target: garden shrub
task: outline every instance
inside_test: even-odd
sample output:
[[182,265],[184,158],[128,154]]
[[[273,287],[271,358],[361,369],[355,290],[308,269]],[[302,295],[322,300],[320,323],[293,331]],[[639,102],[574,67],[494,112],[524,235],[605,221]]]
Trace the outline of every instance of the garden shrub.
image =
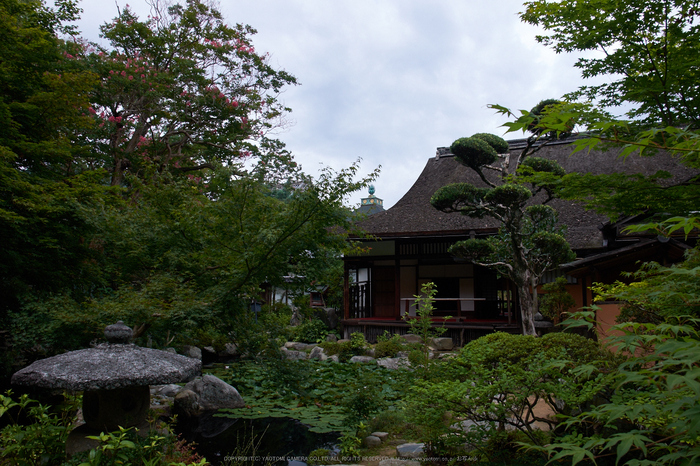
[[374,347],[375,351],[375,357],[379,358],[388,357],[395,357],[398,352],[405,350],[404,342],[406,341],[398,334],[392,335],[386,333],[377,337],[377,342]]
[[319,319],[311,319],[304,322],[297,326],[292,328],[290,335],[291,340],[308,343],[319,343],[325,341],[328,334],[329,330],[325,323]]
[[[102,442],[98,448],[76,454],[70,460],[66,456],[66,439],[76,420],[75,414],[80,401],[79,397],[67,397],[63,405],[55,409],[50,406],[40,404],[26,395],[21,395],[16,402],[9,390],[5,395],[0,395],[0,417],[8,423],[0,432],[0,455],[3,464],[10,464],[19,466],[40,465],[60,465],[71,466],[86,465],[95,466],[119,464],[146,464],[154,466],[177,465],[193,465],[202,466],[208,463],[193,451],[193,446],[175,436],[171,431],[170,426],[159,426],[158,430],[151,430],[146,437],[139,436],[132,428],[90,437]],[[27,422],[21,423],[17,420],[21,417],[25,417]]]
[[356,332],[351,335],[350,341],[328,342],[323,342],[318,345],[323,348],[327,355],[338,355],[340,362],[346,362],[354,356],[364,355],[366,350],[367,343],[363,333]]
[[654,464],[695,464],[700,456],[700,372],[697,365],[700,360],[700,318],[671,318],[663,324],[626,323],[612,327],[624,334],[613,338],[609,344],[618,346],[618,351],[633,355],[617,367],[612,376],[615,382],[607,399],[593,405],[567,419],[567,429],[559,438],[532,448],[544,453],[554,461],[570,461],[572,465],[584,460],[595,462],[607,457],[611,464],[649,465]]
[[425,428],[426,441],[433,442],[450,435],[467,440],[465,434],[443,418],[446,412],[451,412],[454,419],[468,420],[482,427],[483,435],[476,440],[477,448],[483,448],[493,432],[504,429],[519,431],[531,444],[542,445],[542,437],[532,422],[539,421],[554,429],[558,423],[557,419],[538,415],[537,405],[546,405],[553,414],[574,414],[601,393],[609,388],[612,382],[610,372],[616,363],[612,355],[598,348],[597,344],[576,334],[554,333],[541,338],[530,336],[494,333],[470,342],[456,357],[444,362],[440,376],[428,379],[414,386],[409,400],[413,420]]

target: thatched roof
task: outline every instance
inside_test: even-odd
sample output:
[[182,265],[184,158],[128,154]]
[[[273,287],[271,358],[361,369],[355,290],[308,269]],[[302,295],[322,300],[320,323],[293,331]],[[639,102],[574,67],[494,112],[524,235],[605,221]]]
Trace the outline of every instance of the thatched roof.
[[[489,218],[475,219],[455,213],[451,214],[442,213],[431,206],[429,201],[433,193],[439,188],[450,183],[467,182],[480,187],[486,186],[476,173],[469,168],[457,162],[447,148],[438,148],[437,155],[429,159],[423,171],[410,189],[396,204],[386,211],[377,213],[360,222],[358,226],[372,235],[383,238],[462,235],[471,233],[482,234],[496,231],[499,222]],[[619,150],[579,152],[570,157],[573,148],[568,140],[544,147],[535,155],[555,160],[563,166],[566,171],[599,174],[617,172],[651,174],[659,170],[666,170],[673,175],[669,183],[681,182],[696,174],[681,166],[667,154],[659,154],[653,157],[630,156],[625,160],[618,158]],[[548,203],[559,212],[560,222],[567,226],[567,239],[573,249],[594,249],[604,247],[601,227],[610,220],[606,217],[584,209],[581,205],[574,202],[556,199]],[[511,158],[523,150],[524,140],[509,141]]]

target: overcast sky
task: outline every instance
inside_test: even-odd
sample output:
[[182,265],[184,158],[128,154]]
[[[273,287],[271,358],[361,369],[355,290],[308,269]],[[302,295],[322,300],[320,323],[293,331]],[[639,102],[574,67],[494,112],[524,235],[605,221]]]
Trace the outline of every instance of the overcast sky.
[[[279,135],[308,174],[315,174],[321,165],[339,169],[362,157],[361,170],[366,173],[381,165],[381,175],[375,184],[377,196],[383,199],[386,208],[396,203],[414,182],[437,147],[448,146],[456,139],[478,132],[490,132],[504,136],[503,119],[486,105],[496,103],[514,109],[530,109],[542,99],[558,97],[582,84],[578,71],[573,66],[576,56],[555,54],[535,41],[536,29],[519,21],[518,13],[524,9],[520,0],[221,0],[221,10],[228,23],[247,23],[259,31],[252,39],[257,52],[270,52],[272,65],[290,72],[298,78],[301,85],[288,89],[280,99],[293,110],[290,117],[295,124]],[[84,11],[79,26],[87,39],[98,41],[98,26],[117,15],[117,8],[127,4],[144,19],[150,10],[144,0],[83,0],[81,6]],[[354,205],[368,193],[359,193],[348,200]],[[505,139],[519,138],[522,134],[510,133]]]

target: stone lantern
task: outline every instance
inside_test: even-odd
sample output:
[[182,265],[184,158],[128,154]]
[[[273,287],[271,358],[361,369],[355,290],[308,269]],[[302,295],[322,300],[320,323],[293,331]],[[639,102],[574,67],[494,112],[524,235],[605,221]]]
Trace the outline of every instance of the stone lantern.
[[89,431],[115,431],[120,427],[144,426],[150,403],[149,385],[185,382],[201,374],[201,361],[161,350],[140,347],[130,342],[133,334],[131,329],[120,321],[105,328],[107,342],[88,349],[73,351],[37,361],[14,374],[11,380],[12,384],[83,392],[83,416],[86,424],[85,435]]

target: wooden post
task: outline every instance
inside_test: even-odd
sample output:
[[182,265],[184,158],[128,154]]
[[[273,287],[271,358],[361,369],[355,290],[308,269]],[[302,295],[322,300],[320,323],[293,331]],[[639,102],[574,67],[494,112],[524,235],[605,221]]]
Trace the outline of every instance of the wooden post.
[[343,295],[344,293],[343,299],[344,307],[343,314],[345,320],[349,319],[350,304],[349,287],[349,275],[348,264],[344,262],[344,284]]

